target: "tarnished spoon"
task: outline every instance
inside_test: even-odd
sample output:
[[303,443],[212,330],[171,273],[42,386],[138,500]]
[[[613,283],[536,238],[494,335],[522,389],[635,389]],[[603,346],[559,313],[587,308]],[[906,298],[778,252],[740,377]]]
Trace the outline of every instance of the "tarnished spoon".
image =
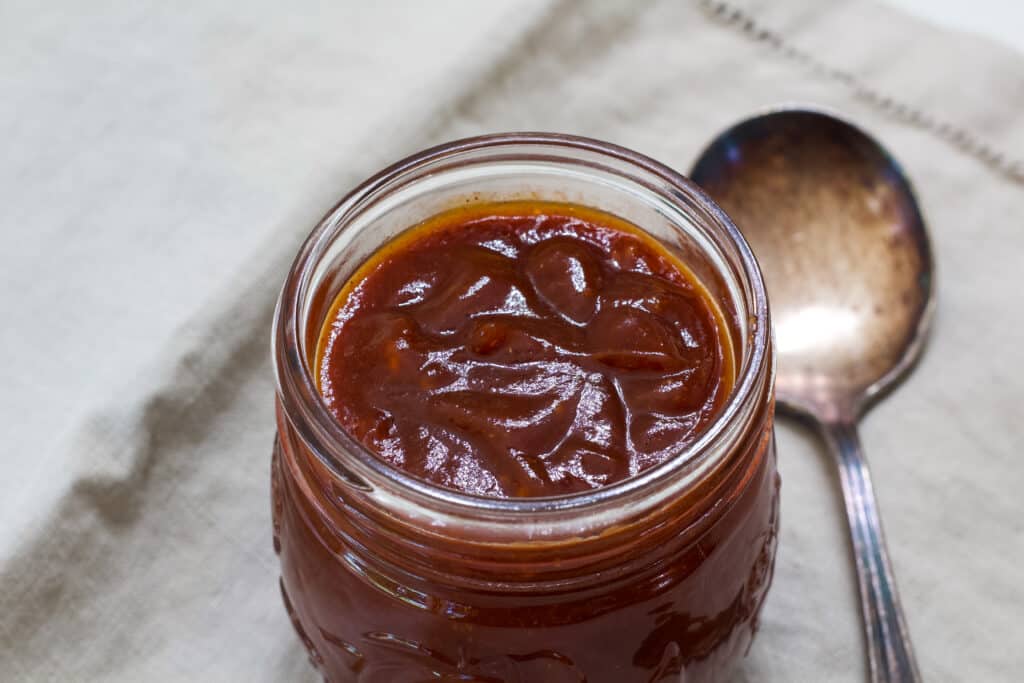
[[855,556],[866,632],[871,681],[892,683],[920,680],[884,539],[871,480],[855,427],[860,415],[877,396],[898,381],[918,355],[933,311],[933,261],[925,226],[909,183],[894,160],[867,134],[848,123],[819,111],[787,108],[739,122],[716,138],[697,161],[690,175],[733,218],[750,243],[763,269],[774,323],[778,363],[777,396],[782,405],[816,422],[837,461]]

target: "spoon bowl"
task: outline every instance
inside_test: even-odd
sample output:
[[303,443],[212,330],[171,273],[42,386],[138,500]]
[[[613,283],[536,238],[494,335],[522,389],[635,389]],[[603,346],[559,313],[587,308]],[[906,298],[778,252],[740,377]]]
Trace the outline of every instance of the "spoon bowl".
[[898,165],[881,146],[860,129],[833,116],[813,110],[780,110],[744,121],[722,134],[705,150],[690,174],[739,225],[760,261],[769,292],[778,358],[777,397],[785,407],[823,419],[853,418],[860,413],[871,399],[895,382],[919,355],[933,308],[933,262],[927,234],[912,188]]
[[727,212],[747,238],[761,266],[769,296],[778,363],[776,391],[780,404],[817,424],[838,465],[858,576],[871,679],[877,683],[916,682],[920,679],[885,542],[869,472],[856,431],[856,421],[869,403],[903,376],[920,354],[934,307],[933,258],[924,223],[909,181],[889,154],[870,136],[848,122],[818,110],[784,108],[740,122],[717,137],[699,158],[689,175]]

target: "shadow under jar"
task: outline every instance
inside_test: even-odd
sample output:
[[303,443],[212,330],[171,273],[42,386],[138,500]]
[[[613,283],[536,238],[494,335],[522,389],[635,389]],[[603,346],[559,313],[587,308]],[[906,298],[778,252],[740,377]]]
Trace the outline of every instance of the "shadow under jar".
[[[282,561],[281,590],[294,625],[320,672],[332,683],[417,683],[428,681],[495,683],[624,683],[725,681],[734,662],[749,648],[773,570],[778,520],[778,491],[773,432],[773,360],[765,289],[750,249],[727,216],[687,179],[642,155],[598,141],[562,135],[503,134],[458,141],[409,157],[368,180],[328,213],[302,247],[281,293],[273,330],[278,432],[272,467],[274,546]],[[404,230],[457,205],[523,200],[567,203],[608,212],[644,229],[691,269],[722,310],[737,370],[731,394],[704,432],[666,461],[623,481],[582,493],[552,497],[501,499],[475,496],[439,487],[390,466],[345,432],[320,399],[315,379],[315,348],[332,303],[351,275],[372,253]]]

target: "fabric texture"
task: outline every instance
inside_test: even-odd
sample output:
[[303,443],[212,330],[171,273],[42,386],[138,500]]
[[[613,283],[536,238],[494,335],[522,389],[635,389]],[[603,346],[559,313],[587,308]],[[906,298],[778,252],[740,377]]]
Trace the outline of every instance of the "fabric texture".
[[[711,136],[746,115],[784,102],[827,106],[858,122],[891,149],[914,183],[932,233],[938,268],[939,311],[925,356],[908,380],[865,417],[862,433],[920,666],[927,681],[1013,681],[1024,668],[1021,629],[1024,544],[1023,376],[1016,364],[1024,334],[1024,300],[1019,283],[1024,257],[1024,58],[981,40],[931,28],[884,7],[858,2],[532,2],[375,4],[161,3],[10,3],[0,8],[0,129],[6,133],[0,181],[4,197],[0,395],[8,450],[0,486],[0,679],[15,681],[316,681],[281,605],[270,532],[269,463],[273,427],[269,326],[276,295],[298,245],[322,213],[359,180],[401,156],[456,137],[500,130],[550,130],[593,136],[633,148],[685,171]],[[735,681],[863,681],[865,666],[857,595],[836,476],[815,434],[781,419],[777,437],[783,483],[781,547],[760,633]]]

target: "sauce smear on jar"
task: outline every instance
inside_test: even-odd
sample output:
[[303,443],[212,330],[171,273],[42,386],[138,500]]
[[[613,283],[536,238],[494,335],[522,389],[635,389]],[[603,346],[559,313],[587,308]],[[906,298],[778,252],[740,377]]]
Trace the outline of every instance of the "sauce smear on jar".
[[372,255],[341,289],[321,332],[316,359],[320,391],[330,411],[349,432],[390,465],[437,485],[468,493],[501,498],[563,495],[613,484],[668,460],[699,435],[720,409],[734,382],[733,352],[722,316],[711,296],[683,263],[647,234],[613,215],[573,205],[524,201],[477,205],[445,212],[405,232]]

